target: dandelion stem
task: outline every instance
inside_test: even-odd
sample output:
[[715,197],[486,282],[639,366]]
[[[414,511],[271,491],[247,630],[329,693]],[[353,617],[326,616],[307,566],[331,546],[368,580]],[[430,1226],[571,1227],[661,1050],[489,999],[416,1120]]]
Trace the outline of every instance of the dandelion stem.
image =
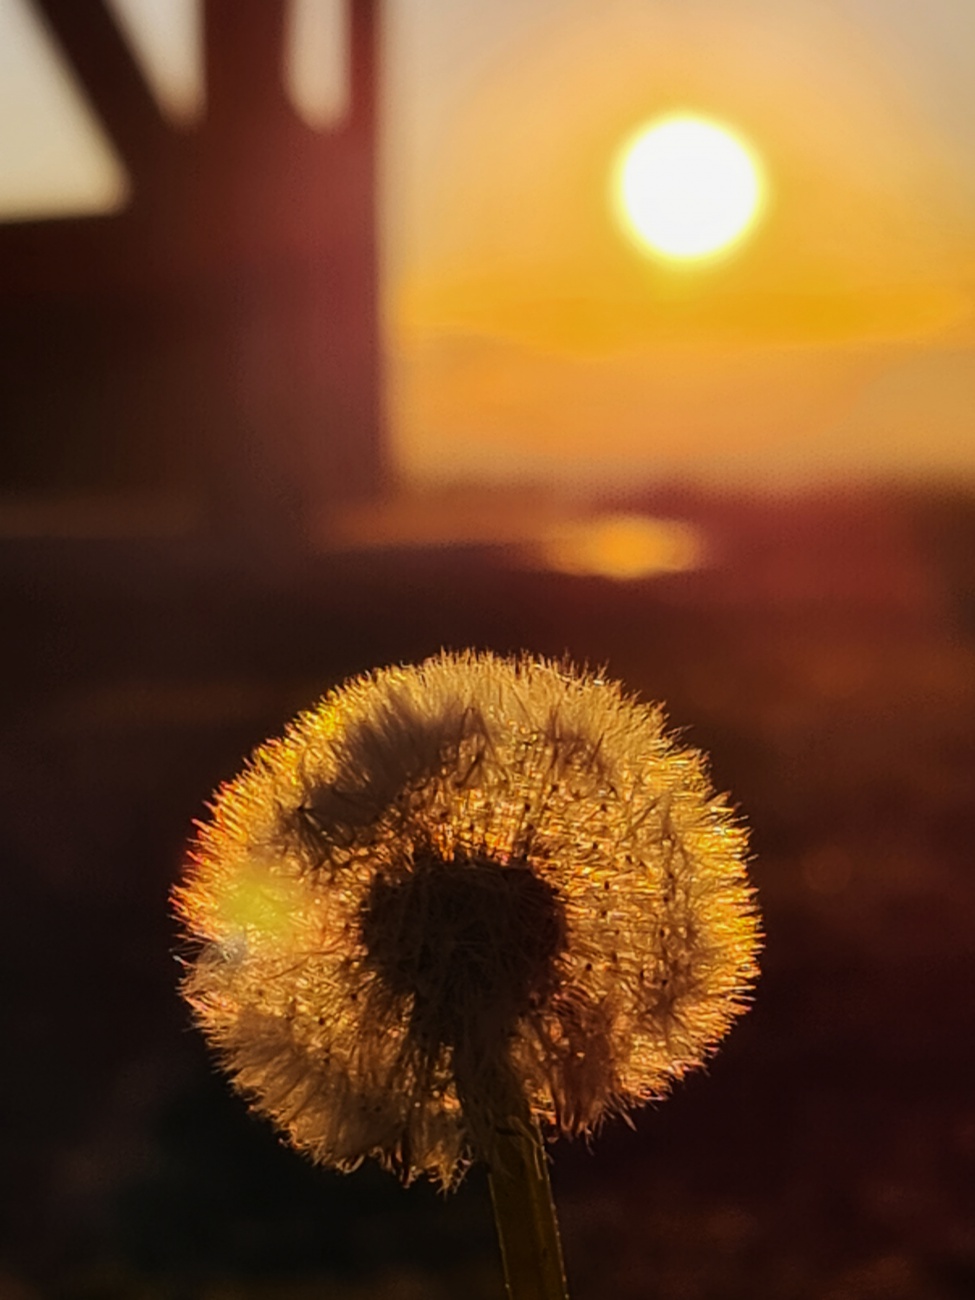
[[508,1124],[495,1130],[489,1167],[489,1181],[509,1300],[568,1300],[558,1228],[542,1137],[526,1100],[519,1094]]

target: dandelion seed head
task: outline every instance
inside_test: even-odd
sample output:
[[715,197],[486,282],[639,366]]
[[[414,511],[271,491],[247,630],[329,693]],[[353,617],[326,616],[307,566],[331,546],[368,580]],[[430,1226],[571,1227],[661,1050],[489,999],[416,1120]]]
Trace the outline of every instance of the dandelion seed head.
[[243,774],[220,789],[196,837],[175,905],[195,949],[183,991],[237,1086],[300,1148],[322,1163],[349,1169],[371,1155],[405,1179],[425,1173],[449,1187],[481,1149],[492,1124],[503,1123],[512,1079],[550,1131],[589,1133],[606,1117],[665,1094],[672,1082],[706,1060],[748,1001],[759,943],[759,921],[745,873],[747,836],[724,799],[712,793],[702,756],[666,735],[661,709],[626,698],[618,685],[558,664],[469,652],[373,672],[333,692],[255,753]]

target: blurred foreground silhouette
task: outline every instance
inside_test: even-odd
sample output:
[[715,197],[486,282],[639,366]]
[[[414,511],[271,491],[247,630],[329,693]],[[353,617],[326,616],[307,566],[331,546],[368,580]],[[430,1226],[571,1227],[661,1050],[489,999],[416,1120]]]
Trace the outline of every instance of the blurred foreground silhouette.
[[[66,527],[72,528],[71,500],[122,494],[178,527],[188,523],[227,536],[255,536],[285,544],[303,529],[310,511],[377,491],[382,482],[376,270],[376,3],[356,0],[349,7],[350,105],[346,117],[327,131],[315,130],[297,117],[282,85],[285,7],[281,0],[205,0],[206,114],[199,126],[178,130],[164,119],[119,32],[98,0],[38,0],[38,6],[106,129],[131,178],[132,201],[116,216],[0,224],[0,253],[5,269],[0,329],[1,494],[67,498]],[[126,502],[108,502],[108,529]],[[59,527],[47,511],[34,528]],[[23,508],[19,527],[31,528]]]

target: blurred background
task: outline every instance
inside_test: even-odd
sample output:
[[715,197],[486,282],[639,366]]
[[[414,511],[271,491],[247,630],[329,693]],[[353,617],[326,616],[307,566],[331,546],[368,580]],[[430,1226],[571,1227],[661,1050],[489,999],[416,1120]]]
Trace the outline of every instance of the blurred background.
[[[667,703],[671,724],[703,749],[750,823],[768,942],[755,1006],[704,1074],[591,1144],[552,1148],[572,1296],[672,1300],[960,1300],[975,1294],[975,864],[975,8],[962,0],[387,0],[0,0],[0,869],[3,888],[0,1300],[481,1299],[503,1293],[485,1181],[477,1170],[449,1200],[367,1168],[345,1178],[315,1169],[279,1145],[218,1077],[177,996],[176,936],[167,901],[194,817],[252,747],[346,675],[450,647],[570,654]],[[674,115],[714,127],[721,148],[637,175],[633,142]],[[705,233],[691,254],[643,218],[692,174]]]

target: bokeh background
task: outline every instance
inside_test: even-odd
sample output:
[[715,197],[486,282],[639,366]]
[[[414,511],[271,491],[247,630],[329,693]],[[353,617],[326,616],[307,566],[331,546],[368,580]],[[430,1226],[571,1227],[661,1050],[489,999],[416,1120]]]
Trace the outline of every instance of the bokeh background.
[[[312,1168],[250,1116],[217,1074],[175,993],[177,941],[167,902],[194,816],[252,746],[349,673],[461,646],[572,656],[667,704],[672,725],[703,748],[750,823],[768,942],[755,1006],[708,1068],[659,1106],[551,1154],[573,1297],[676,1300],[963,1300],[975,1293],[975,863],[975,11],[966,0],[491,0],[0,0],[0,878],[3,882],[1,1300],[472,1299],[503,1293],[485,1182],[478,1171],[448,1200],[366,1168],[344,1178]],[[771,196],[760,225],[731,255],[693,266],[643,256],[619,231],[608,192],[615,151],[635,127],[677,109],[730,123],[763,157]]]

